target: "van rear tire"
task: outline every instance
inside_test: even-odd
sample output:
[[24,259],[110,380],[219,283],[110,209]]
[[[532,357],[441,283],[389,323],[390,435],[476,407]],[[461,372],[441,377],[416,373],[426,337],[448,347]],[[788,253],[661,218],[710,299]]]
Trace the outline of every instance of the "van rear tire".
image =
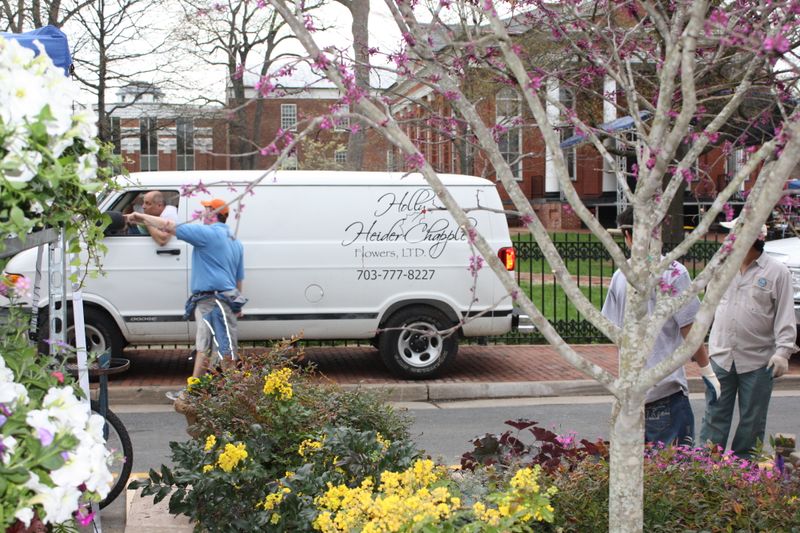
[[[111,357],[121,358],[125,344],[124,340],[115,323],[101,311],[87,306],[84,310],[84,317],[87,353],[102,353],[107,350],[111,350]],[[50,345],[45,341],[49,338],[49,325],[48,314],[46,310],[40,313],[39,321],[39,351],[47,354]],[[74,347],[75,341],[75,331],[72,311],[71,308],[68,312],[67,344]]]
[[444,313],[437,309],[426,306],[410,306],[395,313],[386,321],[383,332],[379,336],[378,348],[382,359],[387,368],[398,377],[406,379],[431,379],[440,374],[455,358],[458,348],[458,335],[456,331],[444,337],[440,332],[454,326]]

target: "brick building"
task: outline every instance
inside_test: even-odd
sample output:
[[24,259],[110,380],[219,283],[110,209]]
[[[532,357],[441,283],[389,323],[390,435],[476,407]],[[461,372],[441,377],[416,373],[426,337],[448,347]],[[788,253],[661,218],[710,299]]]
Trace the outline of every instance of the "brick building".
[[117,101],[106,105],[110,126],[110,139],[114,146],[114,152],[122,156],[129,171],[194,170],[228,169],[227,131],[220,110],[216,110],[187,105],[165,103],[162,91],[149,83],[135,83],[122,88],[117,93]]

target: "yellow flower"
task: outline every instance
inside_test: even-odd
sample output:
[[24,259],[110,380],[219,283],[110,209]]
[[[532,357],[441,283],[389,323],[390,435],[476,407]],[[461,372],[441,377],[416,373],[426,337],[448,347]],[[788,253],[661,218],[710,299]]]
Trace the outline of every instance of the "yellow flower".
[[202,471],[203,469],[203,473],[206,473],[212,470],[213,470],[214,466],[212,465],[204,465]]
[[388,449],[391,443],[391,442],[383,437],[380,433],[381,432],[377,432],[376,435],[376,440],[378,443],[382,448],[384,452]]
[[291,399],[293,394],[292,386],[289,380],[293,371],[289,368],[281,368],[283,369],[272,371],[269,375],[265,377],[265,383],[263,389],[264,395],[271,395],[277,397],[277,399],[284,401]]
[[283,490],[267,495],[263,502],[262,502],[257,505],[263,508],[263,509],[268,511],[273,509],[279,505],[283,499],[284,495],[290,492],[290,489],[284,487]]
[[309,439],[302,441],[298,449],[298,454],[302,457],[306,457],[306,454],[314,453],[322,448],[324,439],[323,437],[323,441],[316,441]]
[[201,381],[198,377],[191,376],[187,378],[187,391],[191,391],[192,387],[201,383]]
[[223,471],[230,472],[242,461],[248,457],[245,444],[241,443],[234,444],[226,443],[224,451],[218,456],[217,464]]
[[208,452],[209,451],[215,447],[216,443],[216,439],[215,435],[212,434],[207,437],[204,448],[204,451]]

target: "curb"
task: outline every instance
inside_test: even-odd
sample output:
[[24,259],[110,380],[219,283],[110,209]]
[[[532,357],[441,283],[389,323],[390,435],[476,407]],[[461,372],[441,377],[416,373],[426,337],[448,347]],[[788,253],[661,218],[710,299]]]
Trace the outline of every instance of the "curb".
[[[573,380],[569,381],[540,381],[487,383],[483,382],[457,383],[430,383],[412,382],[400,384],[339,384],[345,390],[369,390],[386,391],[388,401],[397,402],[436,402],[464,400],[540,397],[583,396],[609,395],[608,391],[598,383],[592,380]],[[115,405],[164,404],[169,406],[173,402],[167,398],[164,393],[177,390],[175,386],[167,386],[109,387],[109,404]],[[800,390],[800,375],[790,375],[777,379],[774,384],[774,390]],[[692,377],[688,378],[690,393],[704,392],[705,388],[701,378]]]

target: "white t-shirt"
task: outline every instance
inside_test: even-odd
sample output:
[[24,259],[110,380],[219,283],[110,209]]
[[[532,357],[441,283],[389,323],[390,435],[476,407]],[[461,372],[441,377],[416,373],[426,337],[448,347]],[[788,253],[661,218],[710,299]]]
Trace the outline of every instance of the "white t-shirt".
[[177,224],[178,220],[178,212],[176,207],[171,205],[166,205],[164,209],[160,215],[160,218],[162,218],[173,221]]

